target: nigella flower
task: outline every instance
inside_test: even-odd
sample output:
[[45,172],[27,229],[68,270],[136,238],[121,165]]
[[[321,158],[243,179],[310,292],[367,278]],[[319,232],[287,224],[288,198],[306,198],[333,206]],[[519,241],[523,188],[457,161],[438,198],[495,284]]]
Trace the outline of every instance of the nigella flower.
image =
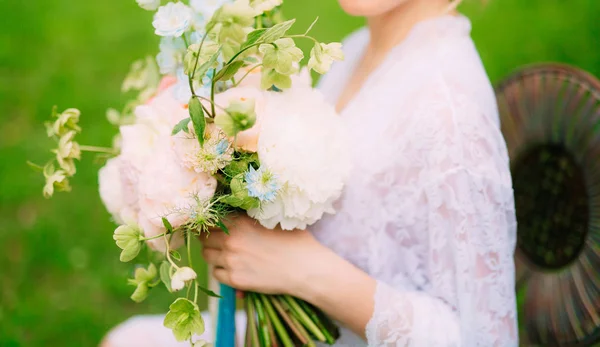
[[265,201],[270,202],[274,201],[281,186],[277,179],[277,176],[272,173],[262,165],[257,171],[251,165],[245,176],[249,196],[257,198],[261,201]]
[[181,133],[171,139],[175,153],[178,157],[184,167],[191,169],[197,172],[205,172],[211,174],[225,167],[232,161],[232,157],[234,150],[230,143],[223,133],[214,128],[210,127],[214,130],[209,130],[205,136],[205,143],[201,148],[194,134],[190,134]]

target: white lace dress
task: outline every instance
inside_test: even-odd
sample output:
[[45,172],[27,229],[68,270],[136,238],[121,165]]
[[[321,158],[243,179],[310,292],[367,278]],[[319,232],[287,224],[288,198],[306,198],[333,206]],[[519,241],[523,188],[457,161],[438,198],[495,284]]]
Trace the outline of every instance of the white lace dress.
[[[515,244],[516,223],[507,149],[500,130],[494,93],[470,36],[470,23],[466,17],[449,15],[418,23],[406,39],[392,51],[341,114],[353,130],[355,170],[342,198],[338,203],[338,213],[322,220],[311,229],[318,240],[377,280],[374,312],[366,329],[367,343],[345,328],[336,346],[518,346],[513,255]],[[369,41],[369,32],[362,28],[345,41],[346,60],[336,65],[321,83],[322,91],[335,103]],[[119,339],[129,339],[129,346],[152,346],[134,338],[169,332],[162,328],[160,319],[136,318],[112,332],[116,347]]]

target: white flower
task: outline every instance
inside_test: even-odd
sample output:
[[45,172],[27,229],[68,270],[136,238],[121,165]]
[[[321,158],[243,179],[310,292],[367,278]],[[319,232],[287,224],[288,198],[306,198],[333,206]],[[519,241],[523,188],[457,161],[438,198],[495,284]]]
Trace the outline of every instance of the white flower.
[[174,291],[178,291],[184,288],[186,283],[193,280],[197,278],[196,272],[192,269],[188,267],[180,267],[174,274],[171,279],[171,287]]
[[200,146],[190,123],[188,133],[181,132],[172,137],[172,145],[175,153],[183,166],[199,173],[204,172],[212,174],[228,165],[231,162],[234,149],[229,141],[223,133],[215,128],[214,125],[209,124],[209,130],[203,147]]
[[152,11],[156,10],[160,5],[160,0],[136,0],[137,4],[143,9],[145,10]]
[[204,21],[210,20],[215,12],[222,6],[227,3],[233,2],[230,0],[190,0],[190,5],[197,13],[201,15]]
[[320,43],[315,45],[311,51],[309,61],[307,65],[310,68],[314,70],[318,73],[323,74],[330,70],[333,61],[340,61],[344,59],[344,55],[341,43],[333,43],[326,44]]
[[168,4],[160,7],[154,17],[153,24],[156,34],[160,36],[166,36],[179,37],[192,26],[193,18],[193,11],[187,6],[181,2],[169,2]]
[[261,13],[265,12],[270,11],[276,7],[281,5],[283,2],[283,0],[253,0],[251,4],[252,7]]
[[257,198],[261,201],[273,202],[281,186],[276,176],[263,166],[256,170],[250,165],[249,171],[245,175],[245,179],[247,186],[248,196]]
[[162,74],[176,75],[177,69],[181,66],[186,50],[185,43],[181,38],[167,37],[162,37],[159,45],[160,51],[156,58],[159,69]]
[[284,230],[303,229],[319,220],[326,213],[334,213],[333,202],[339,198],[350,170],[349,141],[345,126],[331,105],[325,101],[319,91],[304,87],[297,87],[281,93],[267,93],[265,114],[263,119],[258,142],[258,154],[261,165],[275,175],[282,186],[273,202],[262,202],[260,208],[249,210],[248,214],[268,228],[274,228],[279,222]]

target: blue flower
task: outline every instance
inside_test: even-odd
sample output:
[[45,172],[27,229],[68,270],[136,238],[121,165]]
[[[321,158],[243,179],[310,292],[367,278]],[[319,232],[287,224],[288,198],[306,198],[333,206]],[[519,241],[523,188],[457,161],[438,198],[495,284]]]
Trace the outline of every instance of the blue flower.
[[217,156],[221,156],[226,153],[226,152],[229,147],[229,143],[226,139],[222,139],[215,147],[215,153]]
[[278,192],[281,187],[277,180],[277,176],[272,173],[267,169],[265,169],[262,165],[257,171],[250,165],[249,170],[245,175],[245,179],[247,184],[248,196],[257,198],[261,201],[272,202],[276,197]]

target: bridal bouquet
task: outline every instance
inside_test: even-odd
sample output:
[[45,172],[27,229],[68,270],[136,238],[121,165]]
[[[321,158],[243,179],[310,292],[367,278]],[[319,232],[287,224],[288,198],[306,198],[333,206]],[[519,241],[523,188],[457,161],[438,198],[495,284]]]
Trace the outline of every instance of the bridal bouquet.
[[[288,34],[295,20],[284,21],[280,8],[282,0],[190,0],[189,4],[179,1],[136,0],[142,8],[155,12],[153,24],[156,34],[161,36],[160,51],[155,59],[150,58],[136,62],[123,84],[123,91],[137,91],[136,96],[120,111],[109,109],[106,118],[120,129],[112,148],[79,145],[76,141],[80,111],[73,109],[53,113],[53,120],[47,124],[47,135],[56,140],[55,158],[43,167],[34,165],[42,171],[47,181],[42,193],[48,198],[56,191],[70,191],[69,178],[76,173],[75,161],[80,160],[82,150],[98,152],[107,162],[99,171],[100,197],[118,225],[113,237],[121,251],[120,261],[133,262],[146,245],[156,253],[149,264],[137,267],[129,283],[135,287],[131,299],[142,302],[152,289],[162,282],[170,292],[185,291],[171,305],[164,322],[179,341],[189,340],[195,346],[206,344],[191,337],[204,333],[204,325],[197,302],[200,294],[220,296],[200,285],[191,262],[190,245],[198,236],[207,237],[215,227],[227,232],[225,221],[230,213],[244,212],[268,228],[285,230],[303,229],[319,220],[326,213],[334,213],[332,204],[339,197],[349,172],[348,139],[342,123],[333,109],[311,85],[310,69],[324,74],[334,61],[343,59],[340,43],[322,44],[309,35],[312,25],[302,34]],[[276,346],[313,345],[315,340],[332,344],[337,336],[336,328],[323,314],[307,303],[289,296],[245,293],[245,305],[248,318],[246,346]],[[306,69],[299,70],[304,54],[295,44],[296,38],[314,41]],[[221,290],[221,305],[231,305],[231,296],[226,297]],[[186,246],[188,256],[183,258],[177,250]],[[220,310],[219,324],[223,324],[224,311]]]

